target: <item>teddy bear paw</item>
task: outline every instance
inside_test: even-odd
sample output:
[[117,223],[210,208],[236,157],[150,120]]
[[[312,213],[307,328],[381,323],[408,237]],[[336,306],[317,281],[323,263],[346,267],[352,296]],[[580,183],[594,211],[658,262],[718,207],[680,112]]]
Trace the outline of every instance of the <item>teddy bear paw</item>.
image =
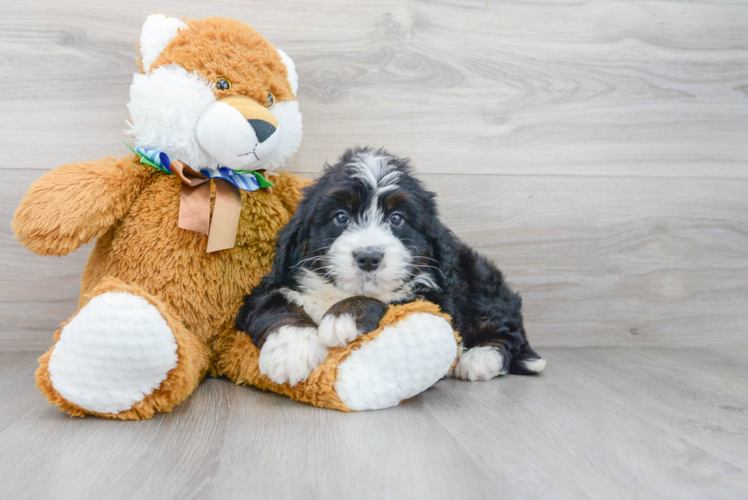
[[63,398],[85,410],[105,414],[114,414],[128,410],[158,388],[178,362],[177,343],[166,321],[156,308],[143,297],[126,293],[104,293],[94,297],[65,325],[49,359],[49,373],[52,386]]
[[334,388],[342,402],[351,410],[371,410],[391,407],[426,390],[446,375],[455,359],[457,352],[457,344],[452,326],[442,317],[426,313],[415,313],[393,325],[385,327],[380,334],[351,353],[339,367]]

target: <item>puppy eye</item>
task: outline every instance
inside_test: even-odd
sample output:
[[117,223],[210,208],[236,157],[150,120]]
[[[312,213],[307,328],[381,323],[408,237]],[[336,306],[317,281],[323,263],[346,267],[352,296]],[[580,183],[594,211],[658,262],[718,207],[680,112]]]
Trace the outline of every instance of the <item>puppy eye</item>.
[[227,90],[231,88],[231,82],[225,78],[221,78],[217,80],[216,84],[216,88],[219,90]]
[[336,224],[340,225],[344,225],[348,224],[349,220],[349,217],[347,213],[343,211],[337,212],[334,218]]
[[391,215],[389,219],[389,223],[391,226],[398,227],[402,225],[404,221],[404,218],[402,214],[399,213],[395,213]]
[[274,107],[276,100],[275,102],[275,98],[272,93],[268,93],[267,102],[266,107],[269,109]]

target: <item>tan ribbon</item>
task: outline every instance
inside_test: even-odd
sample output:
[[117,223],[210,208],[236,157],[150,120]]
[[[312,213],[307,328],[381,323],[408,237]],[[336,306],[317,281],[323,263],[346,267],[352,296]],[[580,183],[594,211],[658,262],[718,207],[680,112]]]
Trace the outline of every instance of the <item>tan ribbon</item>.
[[234,248],[242,206],[241,201],[241,195],[238,188],[224,179],[218,178],[213,178],[216,189],[216,197],[212,219],[210,217],[210,179],[190,167],[180,160],[172,160],[171,169],[182,182],[178,227],[184,229],[208,235],[207,253]]

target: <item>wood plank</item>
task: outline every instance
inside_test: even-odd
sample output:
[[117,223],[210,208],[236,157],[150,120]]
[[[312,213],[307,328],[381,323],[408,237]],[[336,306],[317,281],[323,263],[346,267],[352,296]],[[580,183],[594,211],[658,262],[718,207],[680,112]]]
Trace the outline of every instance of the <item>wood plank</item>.
[[261,497],[264,491],[276,498],[482,498],[511,497],[512,490],[506,487],[506,474],[485,475],[476,465],[468,448],[450,436],[426,411],[419,397],[391,410],[345,414],[301,405],[281,396],[238,387],[231,393],[232,401],[224,444],[217,460],[220,464],[213,479],[202,495],[217,499],[242,497],[250,491]]
[[[9,497],[50,498],[235,498],[253,492],[261,497],[286,498],[388,498],[401,495],[414,498],[452,498],[463,493],[473,498],[490,498],[497,479],[485,477],[474,465],[467,451],[440,428],[416,400],[390,412],[347,414],[305,406],[281,397],[215,379],[205,380],[194,396],[170,414],[159,415],[149,422],[118,422],[93,418],[71,419],[50,406],[33,388],[33,380],[19,379],[16,366],[27,371],[34,358],[28,354],[12,357],[7,353],[0,357],[0,380],[12,379],[26,395],[32,394],[34,403],[23,416],[16,411],[14,424],[0,430],[0,476],[4,483],[3,493]],[[26,481],[33,471],[44,471],[43,481]]]
[[[232,386],[225,381],[216,379],[206,380],[193,397],[169,414],[161,414],[148,421],[124,422],[93,418],[71,418],[48,404],[33,386],[33,379],[16,382],[28,393],[34,395],[34,404],[26,408],[26,413],[0,433],[0,475],[3,485],[3,495],[9,498],[123,498],[196,498],[194,491],[210,474],[215,465],[216,448],[225,431],[227,405],[226,392]],[[2,363],[3,376],[7,376],[8,364]]]
[[44,399],[34,387],[34,374],[38,365],[36,361],[41,353],[31,352],[6,352],[0,351],[0,396],[0,437],[3,430],[18,420],[27,416],[30,412],[38,410],[39,401]]
[[318,409],[216,378],[204,381],[194,396],[174,411],[148,421],[130,422],[70,418],[45,402],[28,375],[35,366],[35,353],[0,354],[0,480],[7,498],[229,498],[249,496],[260,498],[556,498],[742,498],[748,486],[748,422],[743,415],[748,404],[748,382],[744,370],[725,368],[724,376],[695,369],[691,360],[699,357],[700,349],[588,348],[548,350],[548,370],[538,377],[508,376],[488,382],[471,383],[450,379],[394,409],[348,414]]
[[[415,160],[429,173],[729,177],[747,178],[748,134],[748,30],[744,30],[748,3],[603,1],[528,4],[524,2],[420,2],[413,0],[372,4],[345,0],[334,2],[291,0],[280,2],[181,2],[161,1],[159,9],[176,16],[226,15],[249,22],[296,60],[301,84],[299,97],[305,120],[305,141],[289,168],[295,171],[316,171],[324,161],[333,161],[344,147],[360,144],[384,145]],[[66,163],[126,152],[121,140],[132,73],[136,71],[137,41],[143,19],[154,10],[150,1],[136,0],[125,3],[91,1],[4,3],[0,31],[0,46],[6,78],[0,85],[0,146],[4,152],[0,168],[48,169]]]
[[437,389],[424,394],[425,406],[461,442],[470,444],[476,460],[489,475],[495,471],[513,478],[517,498],[741,498],[748,484],[748,423],[740,412],[748,400],[748,384],[692,371],[690,365],[665,360],[668,354],[656,359],[622,348],[550,350],[547,370],[539,377],[507,377],[486,383],[469,383],[455,380],[438,384]]
[[[748,341],[748,222],[748,180],[526,176],[463,176],[423,174],[427,186],[436,192],[445,223],[467,242],[496,261],[516,289],[522,293],[528,330],[536,347],[595,345],[720,345]],[[8,225],[22,193],[41,171],[11,170],[6,185],[10,195],[0,200],[0,347],[4,349],[44,349],[59,323],[67,319],[76,309],[79,281],[89,248],[62,259],[36,257],[14,241]],[[703,332],[720,331],[716,338]]]
[[[653,356],[668,360],[675,361],[683,365],[691,366],[694,371],[702,371],[738,382],[748,383],[748,344],[741,345],[717,346],[704,346],[697,349],[688,348],[666,347],[644,348],[631,348],[634,352],[651,357]],[[714,332],[710,337],[718,337],[718,332]],[[724,403],[729,407],[732,403]]]
[[[522,295],[530,339],[544,346],[669,344],[699,345],[748,342],[748,217],[748,182],[733,180],[666,179],[565,177],[423,176],[429,186],[438,193],[444,222],[468,243],[494,260]],[[719,331],[717,338],[704,333]]]

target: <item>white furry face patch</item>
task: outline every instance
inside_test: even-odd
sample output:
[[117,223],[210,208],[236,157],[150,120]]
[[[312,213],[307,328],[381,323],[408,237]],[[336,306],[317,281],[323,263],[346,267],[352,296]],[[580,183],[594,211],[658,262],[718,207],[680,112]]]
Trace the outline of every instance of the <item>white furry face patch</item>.
[[328,251],[329,269],[327,273],[339,288],[354,295],[377,297],[392,293],[402,285],[408,274],[411,257],[403,243],[393,235],[389,227],[380,219],[384,216],[378,210],[374,210],[370,217],[350,223],[349,227],[337,238]]
[[137,146],[166,152],[171,159],[179,159],[194,168],[204,168],[217,167],[218,163],[200,145],[196,137],[196,126],[204,110],[216,101],[212,84],[195,73],[189,73],[178,65],[166,65],[155,69],[151,73],[134,75],[133,82],[130,88],[130,100],[128,107],[131,117],[130,128],[124,132],[133,135]]

